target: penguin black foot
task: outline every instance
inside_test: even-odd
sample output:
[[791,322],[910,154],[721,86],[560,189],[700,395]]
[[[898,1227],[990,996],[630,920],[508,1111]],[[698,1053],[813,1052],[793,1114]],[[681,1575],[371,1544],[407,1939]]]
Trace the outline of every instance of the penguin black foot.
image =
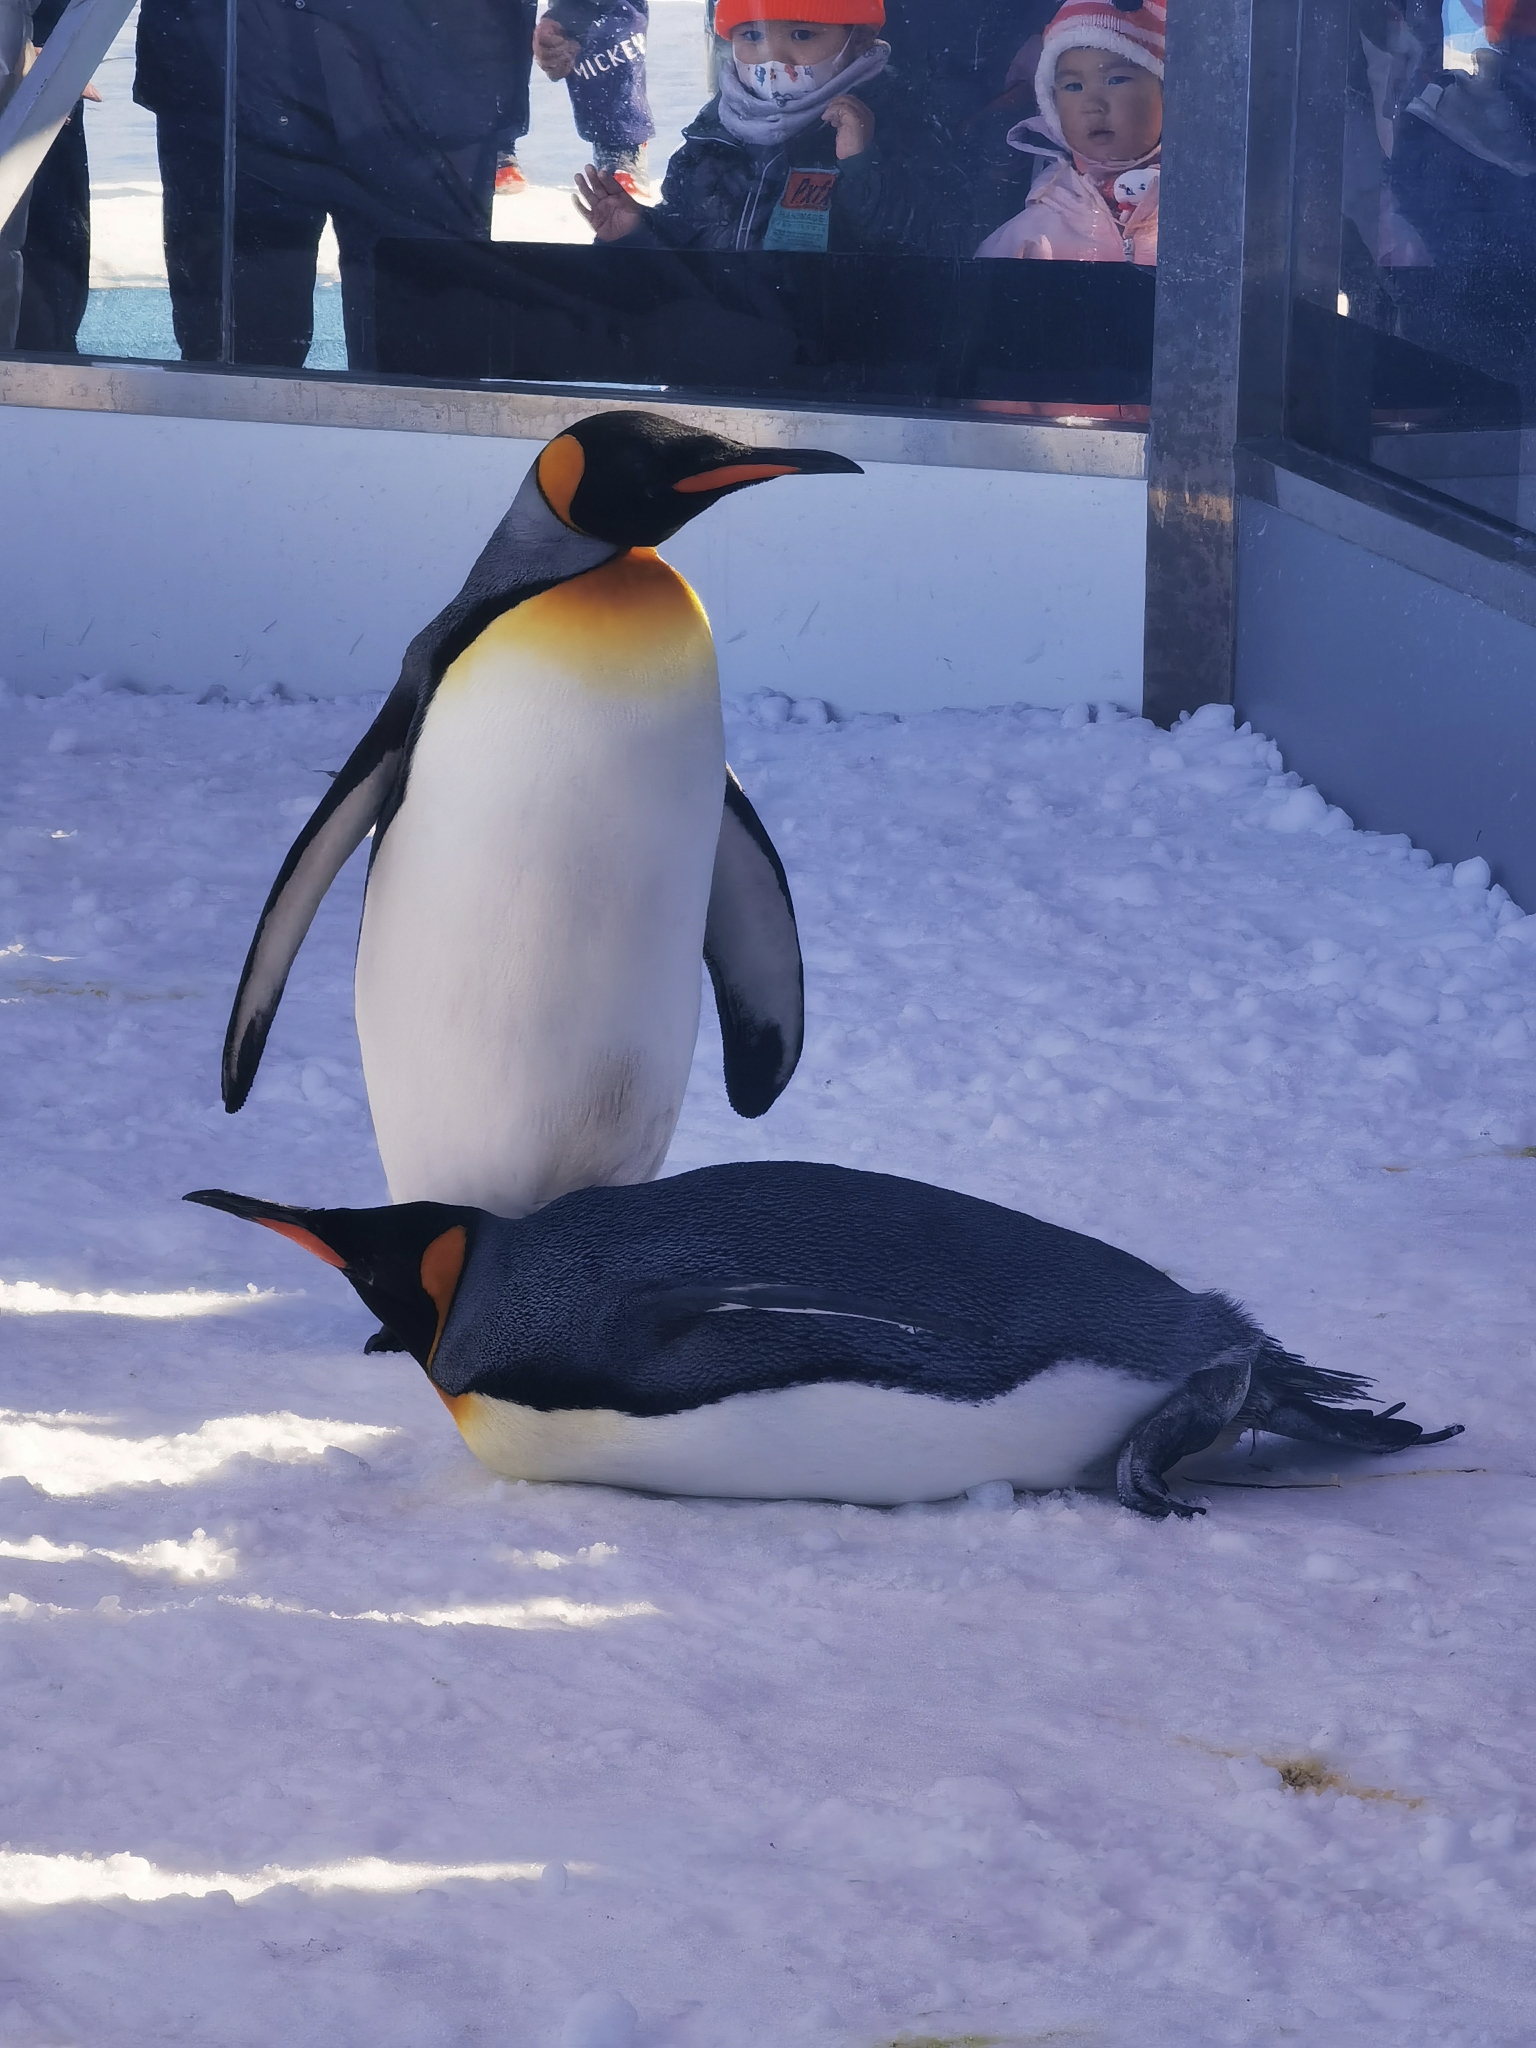
[[1123,1451],[1117,1472],[1117,1495],[1123,1506],[1152,1519],[1176,1518],[1190,1520],[1206,1512],[1204,1507],[1173,1494],[1159,1474],[1128,1459]]
[[1382,1410],[1343,1407],[1342,1402],[1367,1396],[1372,1382],[1358,1376],[1310,1368],[1300,1359],[1270,1346],[1255,1368],[1248,1398],[1237,1420],[1240,1425],[1301,1441],[1364,1452],[1390,1453],[1444,1442],[1464,1432],[1461,1424],[1430,1432],[1401,1416],[1402,1401]]
[[1393,1453],[1446,1441],[1464,1432],[1464,1425],[1453,1425],[1431,1433],[1410,1421],[1398,1417],[1402,1402],[1379,1413],[1366,1409],[1337,1410],[1296,1397],[1275,1406],[1262,1426],[1278,1436],[1366,1452]]
[[1207,1448],[1243,1405],[1259,1343],[1222,1354],[1210,1367],[1191,1376],[1171,1399],[1128,1437],[1119,1454],[1116,1476],[1117,1495],[1123,1506],[1150,1517],[1190,1519],[1206,1510],[1173,1494],[1162,1475],[1182,1458]]
[[385,1323],[368,1339],[363,1348],[364,1355],[403,1352],[409,1348],[405,1339]]

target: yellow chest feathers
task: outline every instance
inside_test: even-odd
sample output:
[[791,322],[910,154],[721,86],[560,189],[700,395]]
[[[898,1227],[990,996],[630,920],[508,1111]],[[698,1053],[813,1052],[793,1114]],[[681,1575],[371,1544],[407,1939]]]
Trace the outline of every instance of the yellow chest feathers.
[[650,698],[719,688],[712,635],[702,606],[689,584],[650,549],[636,547],[597,568],[530,599],[498,617],[445,671],[439,692],[489,679],[488,670],[513,683],[519,672],[560,675],[598,694]]

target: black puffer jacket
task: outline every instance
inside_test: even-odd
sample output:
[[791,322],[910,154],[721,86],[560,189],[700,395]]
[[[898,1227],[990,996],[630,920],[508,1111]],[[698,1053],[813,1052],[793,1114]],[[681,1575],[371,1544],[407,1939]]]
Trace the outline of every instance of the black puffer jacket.
[[[238,30],[239,130],[242,137],[294,156],[317,148],[315,130],[343,129],[428,137],[440,146],[453,147],[505,131],[525,102],[532,20],[529,0],[286,0],[241,0]],[[225,0],[142,0],[137,35],[134,100],[158,114],[173,116],[216,137],[223,109]]]
[[639,226],[611,247],[752,250],[760,248],[790,171],[837,169],[830,210],[828,247],[831,252],[896,249],[927,255],[969,255],[967,194],[941,126],[888,71],[856,90],[876,120],[873,138],[863,153],[838,161],[834,128],[818,120],[786,144],[756,147],[739,142],[721,125],[718,95],[685,130],[683,147],[669,161],[660,202]]

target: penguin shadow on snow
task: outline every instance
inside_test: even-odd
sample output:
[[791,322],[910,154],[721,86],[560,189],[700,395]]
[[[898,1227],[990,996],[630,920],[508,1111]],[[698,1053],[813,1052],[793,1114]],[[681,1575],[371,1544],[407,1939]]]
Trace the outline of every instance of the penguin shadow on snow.
[[416,1202],[380,1209],[305,1209],[212,1189],[186,1197],[281,1233],[339,1271],[423,1368],[476,1457],[502,1476],[708,1497],[830,1500],[878,1507],[947,1499],[997,1481],[1025,1491],[1112,1487],[1123,1505],[1156,1519],[1204,1512],[1169,1488],[1169,1473],[1230,1431],[1258,1431],[1339,1452],[1399,1452],[1452,1439],[1461,1425],[1428,1432],[1398,1412],[1357,1406],[1369,1383],[1355,1375],[1308,1367],[1221,1293],[1195,1294],[1125,1251],[1000,1206],[914,1181],[827,1165],[783,1161],[718,1165],[639,1185],[580,1189],[514,1220],[462,1204]]

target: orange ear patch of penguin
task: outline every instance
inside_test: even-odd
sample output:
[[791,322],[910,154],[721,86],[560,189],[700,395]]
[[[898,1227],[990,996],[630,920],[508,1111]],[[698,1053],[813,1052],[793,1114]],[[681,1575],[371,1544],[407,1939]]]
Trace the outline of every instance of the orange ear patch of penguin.
[[423,1254],[420,1267],[421,1285],[438,1310],[437,1328],[427,1362],[429,1370],[443,1331],[463,1269],[467,1247],[467,1234],[463,1225],[455,1225],[432,1241]]
[[421,1261],[421,1281],[423,1287],[438,1309],[440,1316],[445,1316],[452,1302],[461,1275],[466,1254],[467,1234],[463,1225],[455,1225],[428,1244]]
[[546,446],[537,460],[537,478],[540,490],[551,509],[560,520],[574,531],[580,532],[570,514],[570,503],[585,471],[585,452],[573,436],[566,434],[557,437]]

